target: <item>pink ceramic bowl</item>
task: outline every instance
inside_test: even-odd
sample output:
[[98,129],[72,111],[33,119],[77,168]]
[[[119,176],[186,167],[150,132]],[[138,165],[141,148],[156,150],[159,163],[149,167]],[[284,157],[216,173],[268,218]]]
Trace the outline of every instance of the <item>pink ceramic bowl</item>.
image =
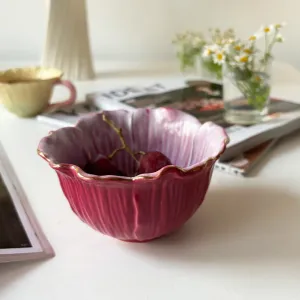
[[[156,109],[139,109],[134,112],[130,112],[122,110],[97,113],[81,119],[75,127],[66,127],[53,132],[41,140],[38,149],[38,154],[47,161],[52,168],[56,171],[63,191],[72,209],[81,220],[102,233],[124,241],[145,242],[162,236],[174,231],[183,225],[195,212],[203,201],[209,185],[215,162],[225,149],[228,142],[228,137],[222,128],[209,122],[202,125],[193,117],[177,110],[162,108]],[[143,174],[134,177],[108,176],[100,176],[88,174],[82,170],[86,163],[101,153],[108,156],[113,150],[121,145],[118,135],[102,119],[103,113],[123,130],[124,137],[133,151],[159,151],[165,154],[171,161],[173,165],[165,167],[155,173]],[[137,163],[123,150],[113,158],[115,164],[127,174],[133,174]]]

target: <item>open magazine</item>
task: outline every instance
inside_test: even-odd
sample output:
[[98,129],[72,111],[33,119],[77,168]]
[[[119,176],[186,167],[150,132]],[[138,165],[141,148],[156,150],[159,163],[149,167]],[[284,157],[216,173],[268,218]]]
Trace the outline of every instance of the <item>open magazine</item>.
[[55,255],[52,248],[41,229],[32,211],[23,191],[13,170],[6,154],[0,143],[0,263],[7,262],[47,258]]
[[[109,90],[105,90],[88,94],[85,101],[76,105],[50,114],[39,115],[37,119],[56,127],[69,126],[75,125],[79,118],[89,113],[101,110],[109,110],[120,109],[133,110],[144,107],[152,108],[157,107],[170,107],[182,110],[196,117],[201,122],[211,121],[225,128],[228,133],[230,140],[226,150],[220,159],[224,163],[228,163],[243,153],[255,148],[261,149],[259,145],[275,140],[300,128],[300,104],[295,103],[278,99],[271,99],[270,113],[262,123],[251,126],[238,126],[239,130],[232,130],[238,127],[227,123],[223,119],[224,106],[223,97],[223,88],[220,83],[210,82],[202,80],[184,82],[182,81],[170,81],[154,83],[144,86],[127,86]],[[248,173],[244,169],[243,174]],[[263,154],[266,151],[261,150]]]

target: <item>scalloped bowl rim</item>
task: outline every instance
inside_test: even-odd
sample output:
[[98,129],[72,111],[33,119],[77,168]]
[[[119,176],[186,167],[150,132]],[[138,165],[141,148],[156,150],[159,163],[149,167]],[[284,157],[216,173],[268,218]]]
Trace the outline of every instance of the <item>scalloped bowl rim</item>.
[[[173,165],[166,166],[157,171],[152,173],[142,174],[137,175],[132,177],[112,175],[102,175],[102,176],[85,173],[83,169],[78,166],[73,164],[63,163],[56,163],[51,160],[44,152],[40,150],[40,146],[44,140],[48,138],[52,134],[57,131],[64,129],[66,127],[50,131],[48,135],[41,139],[39,143],[37,151],[38,155],[48,162],[48,163],[54,170],[65,169],[72,171],[79,179],[86,181],[94,180],[103,181],[107,180],[126,181],[130,182],[143,179],[150,180],[158,179],[164,175],[173,171],[183,174],[190,174],[190,173],[202,170],[209,162],[216,161],[224,152],[228,143],[229,143],[229,138],[224,128],[214,123],[209,121],[209,122],[202,123],[198,122],[201,127],[205,124],[211,124],[216,127],[219,127],[222,132],[223,136],[222,146],[217,154],[217,155],[211,157],[200,163],[189,167],[183,168]],[[98,112],[90,114],[89,116],[83,117],[71,128],[80,128],[78,127],[83,119],[87,117],[92,118],[96,115],[105,113],[105,110],[103,110]],[[127,110],[121,109],[115,111],[125,111]]]

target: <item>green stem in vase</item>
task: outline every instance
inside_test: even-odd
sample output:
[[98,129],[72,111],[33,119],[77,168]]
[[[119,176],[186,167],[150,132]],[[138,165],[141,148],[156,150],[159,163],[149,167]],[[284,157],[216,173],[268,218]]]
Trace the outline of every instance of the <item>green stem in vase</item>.
[[206,69],[209,73],[214,74],[215,74],[216,78],[220,80],[221,78],[222,80],[222,65],[219,65],[215,63],[211,60],[206,60],[202,59],[201,64],[202,62],[202,67]]
[[258,89],[254,89],[253,92],[252,90],[248,97],[248,103],[258,110],[262,110],[266,105],[267,100],[268,102],[270,92],[270,88],[269,86],[265,86]]
[[[258,110],[262,110],[265,106],[267,101],[268,101],[270,92],[270,87],[268,83],[262,79],[263,75],[258,76],[258,75],[253,74],[251,78],[252,78],[252,82],[249,78],[249,80],[235,80],[233,75],[232,82],[245,98],[247,101],[249,105]],[[263,76],[267,78],[266,74]]]

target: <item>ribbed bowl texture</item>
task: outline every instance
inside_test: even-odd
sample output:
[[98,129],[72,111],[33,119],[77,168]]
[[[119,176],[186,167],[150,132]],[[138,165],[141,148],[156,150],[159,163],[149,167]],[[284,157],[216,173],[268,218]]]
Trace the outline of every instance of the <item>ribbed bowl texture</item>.
[[[74,213],[85,223],[102,233],[124,241],[141,242],[149,241],[170,233],[181,227],[196,211],[203,201],[209,186],[215,162],[224,151],[228,142],[228,138],[224,129],[210,122],[200,124],[196,118],[177,110],[164,108],[140,109],[130,112],[124,110],[106,111],[90,115],[81,119],[75,127],[67,127],[54,131],[40,141],[38,148],[38,154],[47,161],[56,172],[62,189]],[[113,157],[113,163],[124,173],[133,177],[111,176],[100,176],[88,174],[83,170],[86,164],[94,159],[100,153],[107,156],[115,149],[122,145],[119,137],[108,124],[103,121],[103,114],[115,123],[117,127],[122,128],[123,134],[128,145],[134,152],[143,151],[160,151],[170,159],[172,165],[165,167],[154,173],[134,175],[138,165],[126,151],[121,151]]]

